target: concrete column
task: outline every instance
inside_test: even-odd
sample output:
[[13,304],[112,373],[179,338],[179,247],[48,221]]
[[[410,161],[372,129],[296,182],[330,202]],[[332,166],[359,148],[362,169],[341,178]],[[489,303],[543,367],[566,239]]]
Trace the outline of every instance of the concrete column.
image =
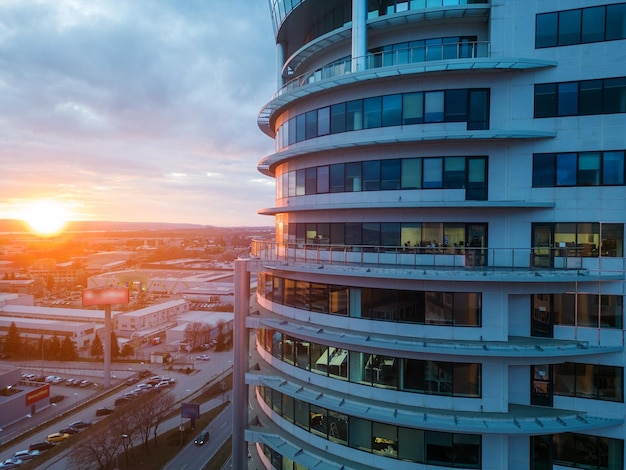
[[235,263],[234,272],[235,290],[234,305],[234,328],[233,332],[234,346],[233,389],[233,409],[232,458],[232,469],[247,469],[247,446],[244,439],[244,432],[247,425],[248,395],[245,380],[245,373],[248,367],[249,347],[248,333],[246,327],[246,318],[249,314],[250,296],[250,277],[247,260],[237,259]]
[[367,64],[366,56],[367,52],[367,0],[352,0],[352,72],[356,72],[366,70]]
[[280,42],[276,44],[276,64],[277,70],[276,69],[277,80],[277,90],[284,86],[284,81],[282,73],[283,65],[284,67],[285,57],[286,45]]
[[111,309],[111,305],[105,305],[105,329],[103,345],[104,347],[104,379],[103,384],[105,389],[109,388],[111,380],[111,338],[112,326]]

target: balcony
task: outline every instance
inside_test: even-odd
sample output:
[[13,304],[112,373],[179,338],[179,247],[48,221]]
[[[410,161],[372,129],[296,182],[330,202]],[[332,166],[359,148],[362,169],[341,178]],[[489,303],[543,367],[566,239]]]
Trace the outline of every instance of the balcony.
[[[446,60],[486,58],[490,57],[490,43],[485,41],[476,41],[474,42],[465,42],[420,46],[394,51],[386,51],[368,54],[364,57],[354,58],[354,62],[362,63],[367,71],[386,67],[396,67],[401,65]],[[299,88],[308,85],[324,80],[331,79],[352,73],[352,58],[345,58],[325,66],[312,72],[308,72],[290,80],[274,94],[272,99]]]
[[[319,243],[281,243],[257,240],[252,243],[251,255],[265,261],[273,262],[299,270],[332,268],[344,271],[362,268],[364,274],[385,276],[385,271],[403,269],[409,277],[415,277],[415,271],[420,271],[420,279],[441,279],[441,275],[452,275],[457,278],[482,276],[484,280],[511,282],[536,282],[555,281],[559,282],[605,280],[624,280],[624,259],[612,257],[582,257],[580,253],[558,248],[541,247],[529,248],[494,248],[463,246],[435,246],[415,247],[356,245],[343,245]],[[402,276],[397,271],[393,276]]]

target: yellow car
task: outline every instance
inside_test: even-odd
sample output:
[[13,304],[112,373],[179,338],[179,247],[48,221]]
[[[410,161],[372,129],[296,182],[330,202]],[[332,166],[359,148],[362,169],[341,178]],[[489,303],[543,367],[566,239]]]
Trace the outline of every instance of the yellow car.
[[55,443],[64,441],[70,437],[70,434],[66,433],[57,432],[51,434],[47,436],[46,441],[51,443]]

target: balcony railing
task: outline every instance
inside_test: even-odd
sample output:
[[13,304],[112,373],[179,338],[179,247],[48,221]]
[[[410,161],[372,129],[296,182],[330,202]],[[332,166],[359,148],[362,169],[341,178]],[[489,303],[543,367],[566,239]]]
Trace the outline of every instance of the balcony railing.
[[462,246],[432,247],[412,247],[357,245],[338,245],[318,243],[281,243],[253,240],[251,254],[255,257],[268,261],[285,262],[289,264],[305,263],[341,266],[364,267],[393,267],[447,270],[502,271],[526,271],[530,270],[573,271],[580,273],[589,269],[590,264],[596,273],[600,268],[599,259],[615,261],[608,271],[615,271],[623,274],[623,258],[595,256],[585,257],[579,253],[561,248],[540,247],[532,248],[493,248]]
[[[354,58],[354,62],[363,62],[367,70],[371,70],[384,67],[429,62],[429,61],[463,59],[485,58],[490,56],[490,43],[483,41],[465,42],[418,46],[391,51],[385,51],[367,54],[364,58]],[[325,66],[320,69],[300,75],[290,80],[276,92],[273,98],[307,85],[328,79],[352,73],[352,58],[346,58]]]

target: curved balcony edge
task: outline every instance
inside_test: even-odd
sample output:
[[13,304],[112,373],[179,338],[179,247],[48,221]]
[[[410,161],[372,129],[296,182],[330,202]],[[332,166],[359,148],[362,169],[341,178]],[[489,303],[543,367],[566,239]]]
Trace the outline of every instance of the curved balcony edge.
[[322,389],[303,382],[297,382],[285,377],[248,372],[246,376],[246,384],[251,385],[262,385],[297,399],[328,409],[369,420],[425,430],[485,434],[528,435],[560,433],[565,432],[587,432],[591,430],[623,425],[625,420],[621,419],[589,415],[585,412],[517,404],[509,404],[507,413],[464,411],[414,407],[403,407],[396,404],[387,406],[383,403],[376,403],[371,400],[362,400],[336,393],[329,389]]
[[509,358],[516,364],[520,364],[527,360],[527,364],[547,363],[556,358],[605,354],[625,351],[623,345],[603,346],[593,345],[586,341],[546,338],[510,336],[507,341],[469,340],[388,336],[381,334],[370,334],[363,332],[340,330],[276,318],[260,318],[260,325],[270,329],[276,329],[293,335],[298,338],[315,342],[322,340],[326,343],[365,348],[374,348],[380,353],[393,355],[399,352],[416,354],[420,356],[424,354],[449,355],[472,357]]
[[279,243],[267,241],[252,240],[252,256],[260,259],[267,266],[277,269],[313,273],[323,269],[326,275],[429,280],[481,281],[524,283],[626,281],[625,258],[583,257],[577,252],[570,253],[569,249],[541,247],[519,248],[453,247],[415,247],[356,245],[333,245],[325,243]]
[[[445,141],[462,141],[466,142],[492,140],[546,139],[551,139],[557,136],[556,131],[543,131],[531,129],[501,129],[454,131],[428,133],[420,132],[426,124],[416,124],[414,133],[404,130],[401,136],[394,135],[384,136],[377,133],[372,139],[366,138],[368,130],[352,131],[365,133],[365,137],[326,143],[323,141],[328,137],[319,137],[293,145],[289,148],[264,157],[257,165],[258,171],[268,176],[273,176],[275,166],[291,158],[304,156],[309,153],[314,153],[362,147],[393,145],[422,142]],[[407,126],[398,126],[406,129]]]
[[272,99],[262,107],[257,118],[257,123],[260,129],[267,135],[274,138],[275,134],[271,127],[272,117],[285,107],[300,99],[317,93],[329,91],[338,87],[356,84],[374,79],[379,79],[419,74],[432,74],[436,73],[478,71],[482,73],[488,71],[510,71],[531,70],[556,66],[557,62],[527,58],[498,57],[498,58],[455,59],[400,65],[372,68],[362,71],[348,73],[319,81],[307,82],[295,87],[292,80],[281,89],[277,91]]
[[[323,204],[282,206],[261,209],[257,211],[258,214],[265,215],[274,216],[278,214],[317,211],[321,211],[371,209],[405,209],[428,208],[447,208],[500,209],[504,208],[509,209],[553,209],[556,204],[552,201],[538,201],[516,200],[495,201],[465,200],[454,201],[450,200],[444,201],[402,201],[398,202],[354,203]],[[395,190],[400,194],[403,190]]]

